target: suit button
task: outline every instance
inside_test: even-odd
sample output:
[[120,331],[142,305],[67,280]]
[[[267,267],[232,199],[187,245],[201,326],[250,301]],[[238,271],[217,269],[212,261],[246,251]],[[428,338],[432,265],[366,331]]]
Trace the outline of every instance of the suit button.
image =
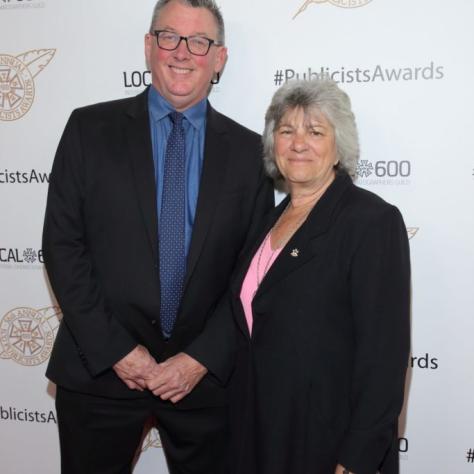
[[157,324],[157,320],[156,319],[152,319],[154,320],[151,320],[151,324],[154,326]]

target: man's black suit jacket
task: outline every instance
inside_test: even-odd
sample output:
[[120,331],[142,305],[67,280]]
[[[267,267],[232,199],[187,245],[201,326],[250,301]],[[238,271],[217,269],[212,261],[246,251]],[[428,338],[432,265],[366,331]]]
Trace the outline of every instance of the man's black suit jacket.
[[[172,338],[165,342],[161,334],[159,311],[160,297],[156,195],[146,91],[136,97],[98,104],[75,110],[68,121],[56,154],[50,180],[43,238],[45,261],[51,285],[63,312],[63,316],[46,375],[56,383],[70,390],[115,398],[143,397],[140,392],[129,390],[113,371],[112,366],[138,344],[144,345],[157,360],[161,361],[187,348],[198,335],[206,331],[206,323],[228,285],[230,275],[252,222],[258,221],[273,204],[273,190],[263,171],[259,136],[216,111],[208,104],[203,167],[192,239],[188,257],[184,292]],[[228,381],[233,365],[233,352],[222,346],[233,335],[223,335],[222,340],[215,340],[200,349],[199,357],[211,372],[179,406],[210,406],[225,402],[225,390],[221,387]]]

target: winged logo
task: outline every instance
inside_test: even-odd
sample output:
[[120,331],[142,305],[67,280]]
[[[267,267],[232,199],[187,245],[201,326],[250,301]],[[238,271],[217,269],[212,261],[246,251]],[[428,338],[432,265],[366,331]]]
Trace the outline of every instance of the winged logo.
[[151,448],[161,448],[162,446],[158,431],[154,426],[147,434],[144,440],[141,449],[142,453],[143,452]]
[[56,49],[36,49],[22,53],[15,57],[7,54],[0,54],[0,120],[7,121],[17,120],[26,114],[32,106],[35,95],[35,89],[34,78],[48,65],[55,55]]
[[408,237],[409,240],[413,238],[417,233],[419,231],[419,227],[407,227],[407,231]]
[[294,20],[298,15],[306,10],[310,4],[318,4],[329,3],[335,6],[343,8],[355,8],[365,6],[373,0],[306,0],[293,17]]

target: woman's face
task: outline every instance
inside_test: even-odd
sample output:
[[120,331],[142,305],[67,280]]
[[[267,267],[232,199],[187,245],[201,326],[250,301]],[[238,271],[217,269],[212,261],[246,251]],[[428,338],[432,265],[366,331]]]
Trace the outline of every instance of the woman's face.
[[293,187],[306,188],[310,190],[316,190],[331,181],[335,176],[334,166],[337,162],[334,129],[325,117],[319,111],[305,112],[301,107],[287,111],[283,116],[279,125],[274,132],[274,147],[277,166],[292,191]]

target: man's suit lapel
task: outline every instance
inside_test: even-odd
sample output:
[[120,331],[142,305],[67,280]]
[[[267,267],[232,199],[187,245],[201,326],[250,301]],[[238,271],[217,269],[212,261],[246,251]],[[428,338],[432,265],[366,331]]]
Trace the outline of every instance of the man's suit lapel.
[[222,121],[218,117],[219,114],[208,104],[203,165],[200,183],[195,219],[190,247],[187,259],[187,267],[184,288],[185,291],[198,260],[207,234],[210,228],[215,209],[220,199],[219,198],[222,191],[223,183],[229,155],[229,144],[225,128],[221,125]]
[[157,218],[155,172],[154,169],[148,109],[147,103],[148,93],[148,89],[141,94],[137,96],[135,101],[131,105],[128,111],[128,123],[126,129],[128,150],[127,151],[130,161],[136,191],[144,223],[155,262],[158,258],[157,240],[158,230]]

